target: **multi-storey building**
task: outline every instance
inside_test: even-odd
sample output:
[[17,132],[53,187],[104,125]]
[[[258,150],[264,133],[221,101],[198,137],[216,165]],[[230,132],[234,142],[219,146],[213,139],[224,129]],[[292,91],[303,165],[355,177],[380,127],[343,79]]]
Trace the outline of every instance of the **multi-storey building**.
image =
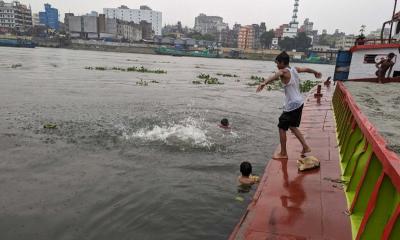
[[289,27],[289,25],[287,24],[283,24],[279,26],[280,27],[276,29],[275,32],[275,37],[278,38],[282,38],[283,36],[284,29]]
[[44,12],[39,12],[39,15],[40,23],[52,29],[59,30],[60,26],[59,25],[59,20],[58,9],[51,7],[51,5],[49,4],[44,4],[45,10]]
[[201,33],[202,34],[215,34],[229,27],[228,24],[223,22],[223,18],[218,16],[208,16],[204,14],[200,14],[199,16],[195,18],[195,23],[194,30]]
[[39,14],[37,13],[33,13],[32,16],[32,25],[35,26],[41,25],[40,22]]
[[32,27],[32,16],[31,9],[17,1],[15,1],[8,3],[0,0],[0,31],[9,32],[13,31],[17,32],[22,33],[29,31]]
[[140,25],[140,22],[145,21],[152,24],[152,29],[156,35],[162,35],[162,13],[158,11],[154,11],[147,6],[140,6],[140,9],[130,9],[126,6],[122,5],[121,7],[117,8],[104,8],[103,10],[106,18],[117,19],[129,22],[133,22]]
[[337,49],[346,50],[347,50],[354,46],[355,45],[356,37],[357,36],[351,35],[346,35],[348,36],[339,37],[341,38],[337,39],[335,46]]
[[238,36],[238,48],[243,49],[251,49],[254,47],[255,39],[255,33],[254,29],[252,25],[248,25],[240,28]]
[[[67,31],[72,38],[93,39],[106,39],[123,40],[129,42],[133,42],[142,40],[144,35],[148,34],[148,30],[152,34],[151,24],[143,21],[140,25],[133,22],[122,21],[122,20],[106,18],[104,14],[100,14],[97,16],[86,15],[82,16],[75,16],[69,12],[65,16],[65,23]],[[148,24],[147,26],[144,24]]]
[[122,36],[123,40],[130,42],[140,41],[142,38],[142,30],[140,24],[138,24],[131,22],[127,22],[119,20],[117,20],[117,31],[118,35]]

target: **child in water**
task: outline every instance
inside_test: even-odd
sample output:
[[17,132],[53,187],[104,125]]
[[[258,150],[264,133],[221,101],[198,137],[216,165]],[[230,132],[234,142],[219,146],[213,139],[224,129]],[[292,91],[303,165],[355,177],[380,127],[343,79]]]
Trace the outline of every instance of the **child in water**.
[[255,184],[259,182],[259,178],[260,177],[251,175],[252,171],[252,166],[249,162],[245,161],[246,162],[242,162],[240,166],[240,171],[242,175],[238,177],[238,182],[242,185],[250,186]]
[[227,129],[231,129],[230,125],[229,124],[229,120],[225,118],[223,119],[222,119],[219,125],[220,128]]

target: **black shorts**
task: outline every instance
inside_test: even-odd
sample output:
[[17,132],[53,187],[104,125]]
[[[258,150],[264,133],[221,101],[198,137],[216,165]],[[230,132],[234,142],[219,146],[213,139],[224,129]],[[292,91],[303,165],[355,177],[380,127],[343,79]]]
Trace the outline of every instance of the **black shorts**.
[[283,112],[279,119],[279,122],[278,127],[286,131],[291,127],[299,127],[300,125],[302,115],[303,105],[297,109],[294,110],[289,112]]

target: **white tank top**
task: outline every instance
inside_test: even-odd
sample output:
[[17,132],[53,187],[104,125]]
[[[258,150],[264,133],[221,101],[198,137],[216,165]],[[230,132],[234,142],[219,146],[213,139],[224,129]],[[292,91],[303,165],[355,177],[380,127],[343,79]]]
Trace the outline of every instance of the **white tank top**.
[[289,70],[291,75],[290,81],[286,84],[284,84],[285,98],[285,102],[283,110],[285,112],[289,112],[297,109],[301,107],[304,103],[303,97],[301,93],[300,92],[300,82],[299,75],[296,69],[294,68],[289,68],[288,66],[287,70]]

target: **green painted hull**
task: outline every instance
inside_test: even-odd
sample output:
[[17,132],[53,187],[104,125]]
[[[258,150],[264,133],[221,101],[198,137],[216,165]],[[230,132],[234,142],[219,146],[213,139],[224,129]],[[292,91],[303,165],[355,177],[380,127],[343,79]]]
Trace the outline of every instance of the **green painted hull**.
[[386,149],[385,142],[374,128],[374,127],[362,113],[357,106],[351,95],[340,81],[337,87],[333,99],[333,103],[336,121],[338,145],[340,153],[342,173],[342,178],[348,203],[350,217],[353,231],[353,239],[400,239],[400,198],[399,173],[397,169],[399,160],[397,156]]
[[219,58],[219,54],[217,53],[213,53],[209,51],[205,50],[206,51],[190,51],[180,50],[169,48],[165,48],[161,47],[161,48],[154,49],[156,53],[161,55],[180,56],[195,57],[214,58]]

